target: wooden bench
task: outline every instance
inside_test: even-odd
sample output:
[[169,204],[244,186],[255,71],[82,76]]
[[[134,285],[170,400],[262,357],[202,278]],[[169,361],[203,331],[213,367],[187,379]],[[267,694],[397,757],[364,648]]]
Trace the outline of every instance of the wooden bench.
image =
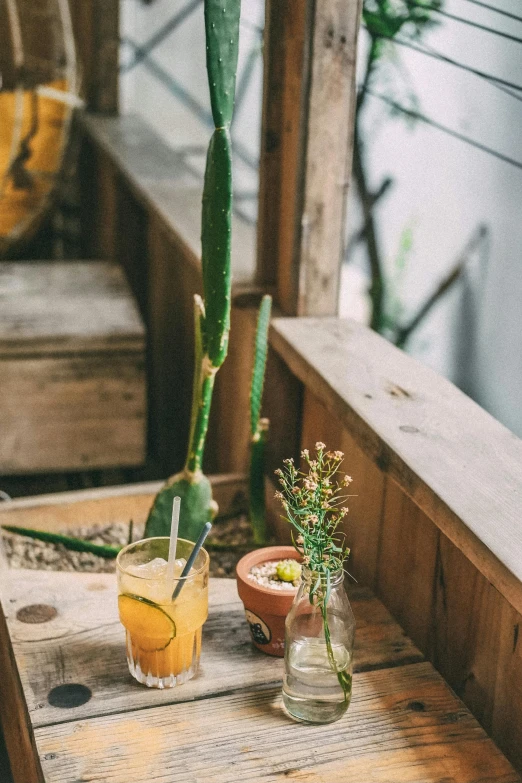
[[0,267],[0,453],[0,474],[17,474],[140,465],[145,459],[146,400],[145,395],[145,337],[143,324],[121,269],[117,264],[95,261],[73,262],[1,262]]
[[16,783],[152,783],[221,783],[292,780],[335,783],[430,781],[465,783],[513,783],[520,779],[486,733],[368,589],[354,586],[350,595],[358,624],[353,702],[344,720],[327,726],[302,726],[289,721],[280,708],[280,691],[283,663],[254,649],[233,580],[210,580],[210,616],[205,626],[201,673],[192,681],[172,690],[157,691],[138,686],[127,672],[123,632],[117,617],[115,575],[12,571],[4,607],[13,648],[8,657],[5,632],[0,644],[3,678],[1,710]]

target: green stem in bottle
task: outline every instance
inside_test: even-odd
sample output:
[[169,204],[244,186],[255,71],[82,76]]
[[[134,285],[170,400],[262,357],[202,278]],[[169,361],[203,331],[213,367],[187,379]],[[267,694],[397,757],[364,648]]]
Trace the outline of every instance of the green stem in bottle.
[[329,596],[329,590],[324,590],[323,596],[320,600],[320,606],[323,622],[323,626],[328,657],[331,667],[336,674],[344,695],[344,702],[348,702],[348,697],[351,692],[352,680],[352,676],[343,670],[339,670],[336,663],[332,645],[327,613],[327,604]]

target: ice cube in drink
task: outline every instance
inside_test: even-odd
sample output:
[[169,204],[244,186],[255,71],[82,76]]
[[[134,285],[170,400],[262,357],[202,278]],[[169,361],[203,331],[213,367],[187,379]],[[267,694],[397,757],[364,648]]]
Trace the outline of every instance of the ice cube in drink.
[[196,673],[200,656],[202,627],[208,615],[208,556],[205,550],[201,550],[188,576],[183,579],[183,586],[174,601],[172,597],[193,544],[179,538],[173,579],[168,576],[167,568],[169,538],[153,538],[131,544],[119,553],[118,562],[119,614],[126,631],[127,658],[130,672],[138,681],[151,687],[166,688],[186,682]]

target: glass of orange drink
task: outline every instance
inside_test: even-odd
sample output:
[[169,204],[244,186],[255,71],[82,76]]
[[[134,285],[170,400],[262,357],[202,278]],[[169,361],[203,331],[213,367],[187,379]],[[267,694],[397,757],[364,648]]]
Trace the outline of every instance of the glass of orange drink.
[[191,679],[197,673],[201,648],[202,627],[208,616],[208,593],[209,555],[204,549],[200,550],[188,575],[181,577],[181,573],[194,546],[192,542],[182,539],[177,540],[175,565],[173,578],[168,573],[167,565],[169,549],[169,537],[156,537],[135,542],[121,550],[117,558],[118,594],[119,617],[126,631],[126,648],[129,671],[137,681],[149,687],[162,688],[174,687]]

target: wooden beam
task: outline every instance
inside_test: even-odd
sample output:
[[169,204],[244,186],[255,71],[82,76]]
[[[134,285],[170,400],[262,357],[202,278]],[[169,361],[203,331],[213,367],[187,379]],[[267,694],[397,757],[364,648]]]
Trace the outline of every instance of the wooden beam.
[[91,111],[116,115],[118,110],[119,38],[119,10],[120,0],[82,0],[82,2],[70,3],[78,57],[81,66],[82,82],[82,91],[87,103],[87,108]]
[[359,446],[384,473],[388,474],[452,542],[518,611],[522,613],[522,537],[519,524],[522,489],[522,442],[451,383],[395,347],[371,330],[352,321],[330,318],[301,319],[287,318],[274,320],[271,330],[271,344],[295,375],[324,405],[331,416],[348,430]]
[[263,285],[276,285],[278,302],[284,313],[290,315],[331,315],[337,313],[340,266],[344,247],[345,205],[352,155],[355,102],[355,66],[357,37],[361,7],[360,0],[297,0],[290,4],[268,0],[265,29],[265,62],[258,233],[258,280]]

